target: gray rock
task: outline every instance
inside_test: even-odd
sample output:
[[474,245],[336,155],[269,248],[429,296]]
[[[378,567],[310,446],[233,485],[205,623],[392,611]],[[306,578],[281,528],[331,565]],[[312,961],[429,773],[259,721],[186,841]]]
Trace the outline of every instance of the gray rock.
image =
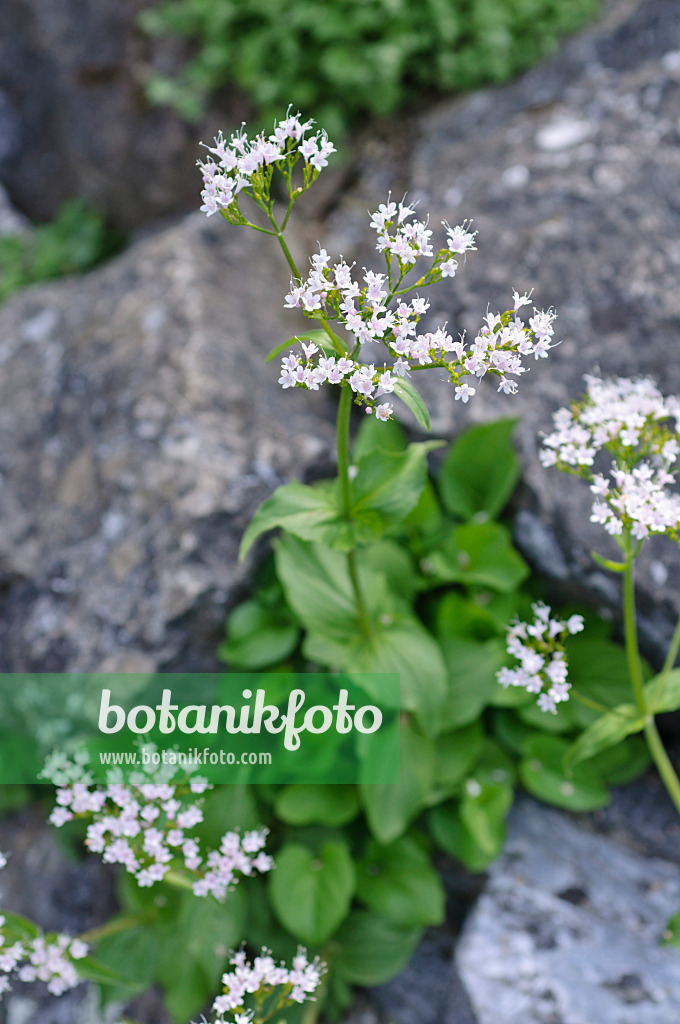
[[[619,550],[600,528],[589,523],[590,496],[586,486],[540,466],[537,457],[540,432],[550,428],[552,412],[579,395],[584,373],[632,376],[651,373],[666,393],[680,393],[680,328],[678,218],[680,199],[680,22],[674,0],[633,0],[609,5],[608,14],[598,26],[571,41],[562,52],[514,84],[445,103],[430,113],[367,139],[359,156],[357,181],[331,216],[324,242],[330,252],[352,253],[367,266],[378,258],[366,245],[367,210],[374,210],[390,190],[399,199],[405,191],[431,214],[431,225],[472,217],[479,231],[478,251],[470,254],[454,280],[439,286],[430,322],[448,322],[453,331],[476,330],[487,308],[506,309],[513,289],[533,289],[537,305],[557,307],[560,346],[523,378],[517,398],[495,394],[493,386],[483,387],[464,412],[436,374],[418,373],[417,385],[426,392],[435,431],[448,436],[469,422],[507,415],[522,416],[519,438],[527,487],[517,537],[531,560],[558,580],[575,580],[605,604],[617,599],[618,581],[605,576],[590,560],[591,549],[616,559]],[[642,559],[639,578],[647,647],[658,660],[680,609],[680,550],[670,542],[654,541]]]
[[680,1004],[680,973],[677,949],[658,947],[668,919],[680,906],[680,880],[676,864],[637,853],[577,825],[565,815],[524,798],[513,809],[505,853],[491,868],[487,887],[467,923],[457,949],[457,963],[480,1024],[634,1024],[674,1024]]
[[[48,827],[37,809],[23,811],[7,820],[0,821],[0,850],[9,855],[7,865],[0,876],[0,907],[24,915],[37,922],[43,929],[77,935],[111,916],[115,909],[113,894],[113,872],[102,864],[100,858],[92,856],[79,863],[67,859],[54,831]],[[60,997],[50,996],[43,985],[25,985],[14,981],[12,993],[4,996],[2,1003],[6,1024],[113,1024],[120,1019],[121,1006],[110,1006],[104,1015],[99,1013],[97,993],[93,987],[82,985]]]
[[7,235],[25,235],[30,229],[30,222],[13,207],[5,189],[0,184],[0,236]]
[[151,68],[168,73],[178,68],[189,49],[184,42],[150,39],[136,25],[137,16],[148,4],[143,0],[102,0],[84,4],[78,0],[4,0],[0,7],[0,176],[18,206],[33,219],[50,219],[63,201],[76,195],[89,199],[122,231],[135,230],[144,221],[194,207],[198,137],[210,137],[216,115],[227,128],[248,117],[249,105],[232,92],[225,107],[206,118],[202,128],[184,121],[167,108],[149,106],[144,94],[144,81]]
[[267,350],[299,329],[299,322],[281,307],[289,275],[269,239],[197,215],[138,244],[112,264],[84,278],[32,289],[14,297],[0,309],[0,437],[0,494],[1,664],[5,670],[150,670],[158,667],[215,668],[214,652],[228,603],[248,577],[249,565],[238,565],[236,550],[245,525],[260,501],[280,482],[327,463],[332,442],[330,395],[283,392],[278,386],[276,366],[263,364]]

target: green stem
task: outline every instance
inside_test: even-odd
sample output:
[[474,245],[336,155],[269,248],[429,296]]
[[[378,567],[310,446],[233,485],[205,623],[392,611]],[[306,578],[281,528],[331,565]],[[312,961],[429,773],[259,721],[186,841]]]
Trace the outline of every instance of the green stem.
[[188,876],[177,870],[172,869],[164,875],[163,881],[177,888],[193,892],[193,888],[194,880]]
[[[343,517],[350,523],[352,516],[352,490],[349,472],[350,466],[350,420],[352,404],[352,391],[348,384],[341,386],[341,391],[337,417],[337,432],[336,436],[337,446],[338,473]],[[355,548],[347,552],[348,569],[362,631],[367,638],[372,634],[371,621],[363,595],[358,573]]]
[[642,715],[647,713],[644,691],[644,680],[638,642],[635,601],[634,559],[631,555],[628,536],[626,542],[626,567],[624,577],[624,620],[625,644],[629,673],[637,705]]
[[[300,272],[296,264],[284,237],[283,231],[289,215],[290,208],[283,223],[280,228],[270,208],[267,211],[270,221],[276,230],[268,233],[275,235],[294,278],[298,281],[302,280]],[[321,326],[326,332],[334,347],[339,354],[345,354],[347,351],[340,338],[334,333],[325,317],[319,320]]]
[[661,740],[653,716],[650,715],[645,726],[644,734],[649,749],[667,791],[676,809],[680,814],[680,781]]
[[[641,713],[645,720],[644,733],[648,748],[671,800],[680,814],[680,781],[660,738],[653,714],[649,713],[644,691],[644,678],[639,651],[635,604],[634,562],[637,552],[631,549],[630,536],[625,537],[626,567],[624,577],[624,625],[627,657],[630,676],[637,704]],[[675,635],[669,656],[675,643]]]
[[129,929],[148,922],[150,919],[150,914],[138,914],[114,918],[79,935],[78,938],[89,945],[94,944],[103,938]]
[[583,704],[588,707],[603,714],[611,712],[611,708],[589,698],[572,688],[570,692],[570,695]]
[[[343,514],[347,522],[351,520],[352,501],[351,482],[349,474],[350,456],[349,442],[350,432],[350,418],[352,402],[352,393],[349,386],[342,386],[337,421],[337,456]],[[348,570],[357,608],[361,629],[366,637],[370,637],[372,630],[371,621],[363,595],[359,578],[355,550],[351,549],[347,554]],[[295,279],[301,280],[301,276],[283,235],[283,228],[279,226],[270,207],[267,211],[270,220],[276,231],[276,236],[289,267]],[[319,321],[336,348],[340,341],[324,318]]]

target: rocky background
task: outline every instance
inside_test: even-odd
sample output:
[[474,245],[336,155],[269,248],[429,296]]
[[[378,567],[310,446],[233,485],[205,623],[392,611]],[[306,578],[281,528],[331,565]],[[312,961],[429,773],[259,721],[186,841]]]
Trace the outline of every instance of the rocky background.
[[[277,252],[253,236],[195,213],[137,241],[122,256],[84,278],[28,289],[0,308],[0,473],[1,667],[36,670],[211,667],[220,624],[248,576],[234,559],[240,533],[257,504],[279,481],[322,471],[330,456],[330,396],[282,393],[263,355],[298,323],[279,306],[288,275]],[[584,373],[652,373],[668,391],[680,390],[678,271],[680,267],[680,22],[674,0],[618,0],[597,27],[569,43],[559,55],[509,87],[480,92],[399,123],[382,124],[360,142],[354,163],[328,177],[297,231],[301,256],[319,238],[329,249],[370,264],[374,254],[365,250],[367,213],[391,191],[417,198],[435,222],[473,217],[480,243],[454,281],[440,287],[432,317],[457,329],[476,327],[487,307],[506,308],[513,288],[534,288],[537,303],[558,308],[561,345],[522,382],[519,397],[498,396],[488,387],[462,412],[449,389],[430,377],[427,387],[435,432],[448,437],[471,419],[519,414],[526,484],[517,519],[517,539],[531,561],[564,588],[584,588],[602,602],[615,604],[617,583],[592,565],[590,549],[610,553],[604,532],[588,523],[589,493],[556,472],[541,470],[535,454],[540,430],[550,427],[550,413],[579,394]],[[663,542],[651,544],[640,577],[648,652],[658,658],[677,610],[680,557]],[[116,163],[102,193],[111,204],[123,183],[150,219],[158,208]],[[122,109],[112,107],[92,146],[126,123]],[[53,23],[49,2],[34,12],[32,34]],[[186,136],[177,168],[196,157],[196,137]],[[117,30],[104,20],[101,37],[117,39]],[[22,204],[6,163],[9,194]],[[4,16],[28,7],[12,0]],[[183,186],[198,192],[193,170]],[[85,111],[98,94],[87,86]]]
[[[5,670],[210,669],[227,609],[246,591],[250,567],[235,563],[239,536],[257,504],[281,481],[322,473],[331,463],[333,413],[330,396],[282,393],[263,357],[270,347],[296,331],[296,319],[280,308],[287,275],[275,251],[259,239],[195,213],[151,230],[152,221],[197,201],[194,163],[198,131],[144,105],[133,72],[139,61],[177,59],[173,54],[141,53],[132,20],[135,4],[4,0],[0,22],[0,174],[16,207],[34,216],[49,214],[65,194],[86,194],[128,227],[147,225],[127,252],[86,277],[29,289],[0,307],[0,669]],[[550,425],[550,413],[577,395],[584,373],[654,374],[666,392],[680,392],[680,16],[675,0],[613,0],[601,22],[513,85],[446,102],[436,109],[372,128],[342,171],[328,175],[294,242],[302,255],[317,238],[330,250],[369,264],[365,214],[391,192],[416,198],[435,223],[473,217],[480,248],[438,293],[431,318],[459,329],[475,327],[488,306],[505,309],[513,288],[534,288],[537,303],[558,308],[561,345],[524,380],[516,399],[485,391],[463,413],[445,386],[434,380],[429,395],[436,433],[447,437],[473,419],[518,414],[525,480],[516,518],[517,539],[528,557],[564,594],[588,594],[605,607],[616,604],[617,583],[591,565],[590,549],[609,555],[604,534],[588,523],[589,491],[537,465],[537,436]],[[641,957],[677,905],[677,843],[662,802],[645,787],[622,795],[606,817],[577,826],[555,812],[526,803],[515,812],[511,843],[465,928],[457,963],[468,997],[451,962],[458,921],[430,938],[411,972],[357,1009],[353,1023],[484,1024],[670,1024],[677,1019],[677,972],[662,950]],[[652,544],[639,578],[647,651],[657,659],[680,607],[680,557],[663,543]],[[603,904],[578,873],[599,864],[602,889],[614,862],[630,884]],[[57,1010],[22,1007],[12,1002],[6,1024],[58,1024]],[[556,828],[573,873],[539,846]],[[643,920],[636,901],[642,881],[660,894]],[[452,883],[452,907],[469,903],[460,880]],[[588,977],[573,974],[577,962],[590,964]],[[77,1019],[95,1023],[90,1003]]]

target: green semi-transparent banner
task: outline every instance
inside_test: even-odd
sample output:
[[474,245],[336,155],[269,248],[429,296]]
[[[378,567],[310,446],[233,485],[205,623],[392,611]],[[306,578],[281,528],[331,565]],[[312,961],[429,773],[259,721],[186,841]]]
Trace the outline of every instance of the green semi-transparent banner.
[[389,784],[399,782],[399,675],[384,673],[223,673],[180,674],[86,673],[0,673],[0,784],[83,781],[98,783],[205,780],[211,783],[339,783]]

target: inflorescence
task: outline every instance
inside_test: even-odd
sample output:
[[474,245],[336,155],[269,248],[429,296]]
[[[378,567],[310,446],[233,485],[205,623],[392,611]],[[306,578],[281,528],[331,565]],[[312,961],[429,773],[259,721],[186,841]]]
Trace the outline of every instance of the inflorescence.
[[[357,404],[383,421],[393,416],[392,404],[377,400],[404,390],[400,380],[425,367],[442,369],[454,387],[455,400],[465,403],[476,393],[478,381],[487,374],[498,377],[498,391],[514,395],[518,377],[527,370],[524,359],[546,357],[553,346],[555,312],[534,310],[527,323],[519,316],[521,307],[532,304],[529,295],[514,294],[514,308],[501,314],[488,313],[471,344],[462,335],[456,339],[443,327],[419,333],[418,326],[431,305],[427,299],[414,292],[456,275],[460,258],[475,248],[476,233],[467,222],[451,228],[445,221],[446,245],[435,251],[432,228],[416,217],[415,206],[389,199],[371,214],[370,227],[377,233],[376,248],[386,260],[386,273],[364,270],[359,277],[343,258],[334,263],[324,248],[311,258],[311,270],[305,279],[295,273],[284,305],[323,325],[312,340],[301,334],[299,351],[290,350],[282,359],[279,382],[282,387],[317,391],[323,383],[351,387]],[[267,138],[262,134],[250,143],[244,130],[232,136],[230,146],[218,135],[207,162],[199,162],[204,179],[202,210],[209,216],[218,211],[231,223],[245,225],[277,236],[280,240],[294,201],[311,185],[334,149],[323,132],[307,137],[313,123],[289,114]],[[274,168],[282,174],[290,201],[282,226],[275,221],[270,191]],[[275,231],[248,222],[239,205],[240,195],[246,195],[266,213]],[[293,173],[298,159],[303,159],[302,183],[295,185]],[[406,282],[418,262],[428,261],[412,283]],[[376,357],[365,350],[372,342],[383,346]]]
[[210,787],[205,781],[194,781],[184,784],[148,781],[133,785],[114,782],[106,786],[95,786],[86,781],[70,781],[57,785],[56,805],[49,819],[57,828],[76,818],[88,821],[85,845],[93,852],[101,854],[106,863],[121,863],[135,878],[140,887],[150,887],[176,871],[187,872],[182,877],[197,896],[212,895],[221,901],[242,876],[268,872],[273,866],[273,860],[264,850],[268,829],[262,828],[241,834],[231,830],[223,836],[218,849],[205,852],[192,832],[204,819],[199,797]]
[[[214,1017],[213,1024],[249,1024],[268,1019],[274,1013],[288,1006],[305,1002],[313,996],[320,983],[325,967],[318,957],[310,962],[305,948],[299,947],[289,970],[283,962],[277,964],[266,947],[250,964],[243,949],[232,953],[230,959],[231,970],[222,976],[223,993],[216,998],[213,1004]],[[255,1008],[246,1009],[247,1002],[255,1002]]]
[[567,680],[568,668],[564,644],[567,637],[582,631],[584,627],[583,617],[575,614],[565,621],[553,618],[549,605],[539,602],[532,605],[535,620],[531,623],[516,622],[509,628],[507,638],[507,652],[520,662],[519,667],[513,668],[504,667],[496,675],[501,686],[524,687],[528,692],[538,694],[537,702],[541,710],[556,714],[556,705],[568,699],[571,685]]
[[[673,397],[664,398],[651,379],[615,378],[607,380],[586,376],[587,390],[585,396],[569,409],[560,409],[553,415],[555,430],[545,438],[540,457],[543,466],[553,466],[586,479],[595,498],[590,521],[602,525],[609,534],[617,536],[627,531],[638,542],[653,534],[668,534],[675,539],[680,539],[680,496],[668,489],[675,481],[675,473],[670,471],[680,452],[680,399]],[[608,476],[594,470],[596,458],[606,451],[612,459]]]

